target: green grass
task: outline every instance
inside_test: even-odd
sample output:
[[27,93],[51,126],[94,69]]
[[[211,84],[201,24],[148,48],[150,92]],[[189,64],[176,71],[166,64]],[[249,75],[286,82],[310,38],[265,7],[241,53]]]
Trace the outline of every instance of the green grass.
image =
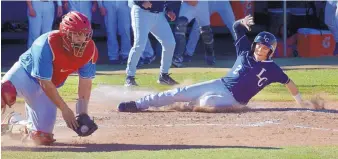
[[5,159],[17,158],[34,159],[42,159],[61,158],[65,159],[80,158],[94,158],[101,159],[122,158],[126,158],[137,159],[135,158],[150,159],[156,158],[165,159],[183,159],[187,158],[196,159],[198,158],[203,159],[224,159],[291,159],[336,159],[338,155],[338,146],[318,146],[316,147],[285,147],[269,149],[255,148],[224,148],[202,149],[169,150],[151,151],[138,150],[136,151],[123,151],[101,152],[38,152],[16,151],[8,151],[2,152],[2,158]]
[[[297,85],[302,95],[305,99],[309,99],[312,96],[319,93],[324,93],[327,95],[325,98],[333,100],[338,100],[338,85],[337,81],[338,77],[337,69],[322,69],[320,70],[294,70],[286,71],[286,73]],[[272,84],[266,88],[253,98],[253,100],[266,101],[291,101],[294,100],[284,85],[278,84]],[[225,75],[227,72],[208,72],[198,73],[200,72],[187,73],[173,72],[172,77],[180,82],[182,82],[186,80],[190,80],[194,83],[196,83],[219,78]],[[157,84],[156,81],[158,77],[158,73],[142,74],[138,74],[136,79],[138,83],[141,87],[148,88],[159,91],[170,89],[170,87]],[[66,101],[72,101],[76,99],[77,95],[77,90],[78,76],[71,76],[63,87],[59,89],[60,93],[64,97]],[[125,78],[125,74],[112,74],[110,75],[97,75],[94,81],[94,89],[98,84],[119,85],[123,85]]]
[[[313,70],[288,70],[284,72],[296,83],[304,99],[308,99],[317,94],[325,94],[325,99],[334,100],[338,100],[338,85],[337,81],[338,77],[337,69],[317,69]],[[227,72],[222,69],[218,69],[208,72],[206,71],[202,73],[197,71],[199,68],[190,68],[195,70],[190,73],[186,69],[178,70],[174,70],[171,76],[175,79],[180,82],[187,80],[191,81],[192,83],[196,83],[219,78],[224,76]],[[294,100],[284,85],[278,84],[272,84],[256,95],[252,100],[255,101],[292,101]],[[140,87],[161,91],[167,90],[171,88],[170,86],[165,86],[157,84],[156,81],[158,77],[158,72],[153,69],[141,70],[137,75],[137,81]],[[120,71],[115,72],[107,72],[109,74],[97,75],[93,82],[93,88],[100,84],[113,85],[118,85],[122,86],[125,80],[125,74]],[[70,76],[67,80],[64,86],[59,89],[59,91],[64,100],[68,102],[75,101],[77,97],[78,76]],[[17,102],[24,102],[20,98]],[[152,72],[150,73],[143,73],[145,72]]]

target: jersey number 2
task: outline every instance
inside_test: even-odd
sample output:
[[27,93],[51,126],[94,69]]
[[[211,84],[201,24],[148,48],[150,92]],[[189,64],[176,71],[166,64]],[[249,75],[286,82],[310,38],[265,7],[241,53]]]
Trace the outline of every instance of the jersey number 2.
[[238,65],[234,71],[233,70],[233,74],[238,74],[238,71],[242,69],[242,65]]
[[268,80],[268,78],[264,77],[262,77],[262,74],[267,70],[264,68],[263,67],[259,74],[256,75],[259,79],[258,83],[257,83],[260,88],[263,84],[263,82]]

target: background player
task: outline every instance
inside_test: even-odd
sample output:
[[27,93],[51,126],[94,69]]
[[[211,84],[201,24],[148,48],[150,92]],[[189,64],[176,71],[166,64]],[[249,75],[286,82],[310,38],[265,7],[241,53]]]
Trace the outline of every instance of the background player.
[[[29,31],[28,44],[28,48],[31,47],[31,46],[35,39],[37,39],[40,35],[48,32],[52,30],[53,22],[54,22],[55,6],[53,1],[35,1],[27,0],[27,10],[29,25]],[[63,13],[61,0],[57,0],[57,17],[61,17]]]
[[174,50],[175,48],[175,40],[168,22],[163,11],[165,8],[165,12],[172,21],[176,20],[176,15],[170,8],[169,4],[175,2],[157,1],[134,1],[134,5],[132,6],[131,13],[132,25],[134,36],[134,43],[129,55],[126,72],[127,73],[127,77],[125,82],[125,86],[137,86],[135,79],[136,67],[143,51],[148,40],[148,35],[150,31],[162,45],[162,57],[161,63],[160,74],[159,78],[157,82],[161,84],[173,85],[178,83],[170,77],[168,73],[170,68]]
[[334,51],[334,55],[338,55],[338,6],[337,8],[338,3],[337,1],[329,0],[326,2],[325,11],[325,20],[324,18],[325,23],[328,27],[331,32],[334,36],[336,43],[335,49]]
[[214,40],[212,30],[210,26],[210,17],[208,3],[207,1],[183,1],[180,8],[179,16],[176,22],[175,33],[176,45],[175,50],[174,57],[172,61],[175,67],[183,67],[183,54],[185,50],[186,44],[186,39],[187,27],[190,21],[195,18],[195,19],[200,27],[200,31],[204,45],[205,49],[205,59],[208,65],[215,65],[214,48]]
[[[235,17],[231,6],[230,1],[208,1],[210,16],[214,13],[217,12],[221,17],[223,21],[226,25],[234,40],[235,33],[232,28],[233,25],[235,21]],[[187,43],[183,61],[186,62],[191,62],[192,57],[195,51],[196,46],[200,38],[200,27],[197,21],[195,21],[192,27],[190,32],[188,41]]]
[[298,104],[302,104],[302,100],[297,88],[293,81],[289,79],[287,75],[283,72],[281,68],[274,63],[271,59],[276,48],[277,44],[275,36],[268,32],[260,32],[255,38],[253,43],[249,42],[246,33],[254,23],[252,16],[248,16],[235,22],[234,27],[236,34],[236,40],[235,44],[236,48],[237,56],[236,62],[227,76],[220,79],[209,81],[167,91],[148,95],[136,101],[124,102],[120,103],[118,107],[119,111],[124,112],[133,112],[149,108],[150,107],[158,107],[172,104],[176,102],[188,102],[199,103],[199,106],[221,107],[245,105],[249,102],[249,100],[266,86],[272,83],[278,82],[284,84],[289,90],[294,97]]
[[[2,113],[6,110],[6,105],[10,106],[14,104],[16,100],[16,96],[22,97],[25,101],[26,105],[27,120],[25,128],[32,140],[37,144],[48,145],[54,142],[53,134],[53,130],[56,119],[57,107],[61,110],[62,115],[68,127],[78,132],[79,124],[73,112],[59,94],[57,89],[63,85],[67,77],[72,73],[78,71],[79,77],[78,101],[76,107],[76,113],[81,116],[85,116],[89,118],[87,114],[90,95],[92,84],[92,80],[95,76],[96,68],[95,63],[98,57],[97,49],[92,39],[92,31],[90,22],[86,16],[78,12],[70,12],[62,18],[59,30],[46,33],[40,36],[33,44],[31,48],[27,50],[4,76],[1,82],[2,106]],[[97,129],[89,127],[91,133]]]
[[[142,54],[137,66],[138,68],[143,66],[145,64],[149,64],[153,62],[155,60],[156,56],[153,48],[152,47],[150,39],[148,37],[145,48]],[[132,0],[128,0],[128,5],[130,8],[131,9],[134,4],[134,1]],[[131,17],[130,10],[129,12],[129,13]]]
[[67,11],[75,11],[79,12],[83,14],[88,18],[91,23],[92,21],[92,12],[96,12],[97,8],[97,2],[95,1],[87,1],[71,0],[67,0],[65,1],[64,2],[64,9]]
[[[131,37],[130,33],[131,29],[130,20],[130,9],[127,1],[106,1],[98,0],[98,3],[101,15],[104,16],[105,26],[106,24],[107,40],[108,53],[109,59],[111,64],[126,64],[131,47]],[[117,32],[121,38],[121,48],[119,52],[119,46],[117,38]]]

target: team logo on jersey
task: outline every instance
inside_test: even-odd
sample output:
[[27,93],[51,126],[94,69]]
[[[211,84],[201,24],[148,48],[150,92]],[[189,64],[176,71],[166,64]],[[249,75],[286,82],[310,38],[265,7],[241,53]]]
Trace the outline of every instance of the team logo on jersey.
[[330,37],[325,37],[322,42],[322,46],[325,48],[329,48],[330,46]]
[[73,71],[71,69],[61,69],[60,72],[64,72]]
[[237,75],[240,69],[241,70],[242,69],[242,65],[238,65],[234,71],[233,70],[233,74],[236,74]]
[[262,77],[262,74],[267,70],[264,68],[263,67],[259,74],[255,75],[259,78],[257,85],[260,87],[263,86],[264,82],[268,80],[268,78],[264,77]]

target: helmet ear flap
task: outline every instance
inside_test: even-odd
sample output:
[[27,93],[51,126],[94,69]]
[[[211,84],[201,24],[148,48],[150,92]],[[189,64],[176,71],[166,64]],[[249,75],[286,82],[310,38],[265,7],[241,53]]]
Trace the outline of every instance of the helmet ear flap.
[[267,58],[270,59],[272,58],[274,51],[270,49],[269,53],[267,54]]
[[273,50],[271,48],[268,54],[268,59],[271,59],[275,51],[276,51],[277,43],[274,43],[270,46],[272,46]]
[[251,46],[251,53],[253,53],[255,51],[256,43],[257,42],[253,42]]

